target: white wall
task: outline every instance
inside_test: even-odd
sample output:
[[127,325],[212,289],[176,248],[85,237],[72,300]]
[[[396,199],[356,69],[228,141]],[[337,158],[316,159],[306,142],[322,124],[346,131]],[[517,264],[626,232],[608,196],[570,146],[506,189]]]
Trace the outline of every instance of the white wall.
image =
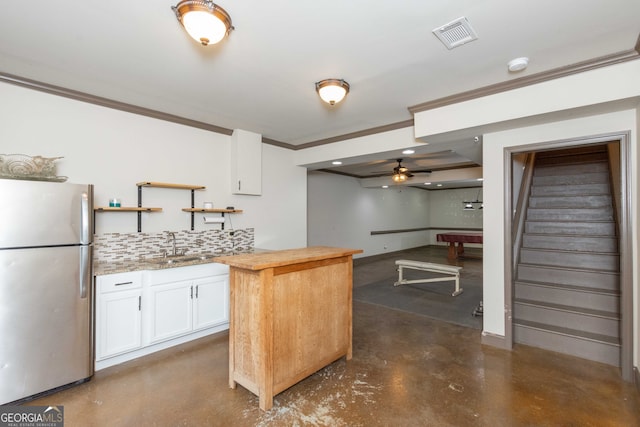
[[[363,257],[433,244],[447,245],[436,241],[436,234],[448,228],[482,228],[483,210],[463,211],[462,200],[482,200],[482,192],[480,188],[475,188],[429,191],[409,187],[391,186],[387,189],[379,188],[365,188],[361,186],[358,179],[322,172],[310,172],[308,178],[308,245],[324,245],[364,249],[363,253],[353,257]],[[428,230],[371,235],[371,231],[395,230],[442,226],[442,230]]]
[[[484,209],[478,209],[481,205],[473,205],[477,209],[464,211],[462,201],[473,201],[478,200],[483,201],[483,195],[482,188],[465,188],[463,189],[439,190],[430,192],[430,226],[441,228],[430,231],[430,235],[429,244],[440,245],[445,246],[449,244],[445,242],[439,243],[436,239],[436,234],[444,232],[448,228],[475,228],[482,229],[483,225],[483,221]],[[480,247],[483,245],[466,243],[465,246],[474,247]]]
[[371,235],[371,231],[392,230],[428,227],[430,222],[429,203],[429,191],[405,187],[375,188],[362,188],[357,179],[323,172],[310,172],[308,178],[308,245],[323,245],[362,249],[363,253],[353,257],[361,257],[396,251],[428,244],[428,232],[424,231]]
[[[123,205],[137,206],[137,182],[154,181],[206,186],[206,190],[196,192],[196,205],[201,206],[203,201],[212,201],[215,207],[234,206],[245,211],[231,216],[233,228],[255,228],[255,243],[257,247],[277,249],[306,246],[306,169],[293,165],[292,151],[268,145],[263,145],[263,196],[240,196],[230,194],[230,136],[215,133],[81,102],[0,82],[0,153],[7,154],[17,153],[50,157],[65,156],[57,162],[59,175],[69,176],[69,182],[95,184],[95,205],[107,206],[110,197],[122,198]],[[163,207],[163,213],[143,213],[142,229],[146,232],[190,229],[190,215],[180,210],[190,206],[190,191],[144,187],[143,202],[144,206]],[[135,232],[137,228],[136,213],[98,213],[96,220],[96,232]],[[196,230],[220,225],[203,225],[201,216],[196,214]]]

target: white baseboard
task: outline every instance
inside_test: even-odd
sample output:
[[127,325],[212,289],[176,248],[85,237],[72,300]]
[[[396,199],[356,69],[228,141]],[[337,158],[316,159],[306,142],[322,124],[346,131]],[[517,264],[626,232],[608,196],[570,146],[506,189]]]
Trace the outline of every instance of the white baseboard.
[[507,350],[511,350],[506,341],[505,336],[499,335],[494,334],[483,331],[481,335],[481,344],[499,348]]
[[138,358],[144,356],[181,344],[229,329],[229,323],[225,323],[220,325],[176,338],[148,346],[129,352],[100,360],[95,362],[95,370],[96,372],[100,370]]

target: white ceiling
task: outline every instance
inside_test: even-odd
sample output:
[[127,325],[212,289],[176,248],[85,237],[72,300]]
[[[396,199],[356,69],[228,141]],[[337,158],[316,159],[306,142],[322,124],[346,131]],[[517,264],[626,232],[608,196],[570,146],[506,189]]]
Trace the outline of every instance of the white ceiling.
[[[266,138],[294,146],[413,119],[408,107],[470,90],[628,50],[635,48],[640,32],[640,0],[549,0],[527,1],[503,0],[397,0],[391,3],[366,0],[325,0],[321,2],[274,0],[221,0],[217,2],[230,14],[235,30],[217,46],[202,47],[188,37],[170,9],[178,0],[95,1],[59,0],[39,2],[5,2],[0,17],[0,72],[170,114],[230,129],[239,128],[262,134]],[[479,39],[449,51],[431,31],[461,16],[467,17]],[[351,92],[343,102],[331,108],[319,100],[313,83],[324,78],[344,78],[351,84]],[[530,57],[530,67],[522,73],[508,73],[507,61],[520,56]]]

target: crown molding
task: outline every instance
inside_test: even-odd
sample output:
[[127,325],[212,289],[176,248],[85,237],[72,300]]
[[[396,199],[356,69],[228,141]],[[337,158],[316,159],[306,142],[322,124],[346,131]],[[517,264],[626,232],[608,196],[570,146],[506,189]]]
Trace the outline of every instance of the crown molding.
[[519,78],[495,84],[437,99],[409,107],[409,111],[413,114],[437,108],[483,97],[540,83],[616,64],[638,59],[640,58],[640,35],[634,48],[629,50],[624,51],[565,66]]
[[[408,107],[411,114],[486,96],[567,76],[640,58],[640,34],[634,48],[629,50],[593,59],[516,79],[445,97]],[[0,72],[0,82],[11,84],[96,105],[209,131],[226,135],[231,135],[233,130],[203,122],[98,96],[9,74]],[[382,133],[413,126],[414,118],[403,121],[362,130],[350,133],[295,145],[262,136],[263,143],[295,151],[361,137]]]
[[404,121],[380,126],[333,137],[314,141],[294,146],[293,150],[299,150],[346,140],[390,131],[413,126],[414,122],[413,118]]
[[114,109],[183,125],[210,131],[227,135],[231,135],[233,130],[210,124],[138,106],[97,96],[74,90],[41,82],[5,73],[0,72],[0,81],[22,87],[79,101]]

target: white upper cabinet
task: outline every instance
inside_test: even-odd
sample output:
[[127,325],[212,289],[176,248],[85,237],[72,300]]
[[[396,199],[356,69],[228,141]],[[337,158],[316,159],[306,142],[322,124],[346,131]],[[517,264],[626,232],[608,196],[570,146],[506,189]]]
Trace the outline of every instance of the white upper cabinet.
[[231,139],[231,190],[232,194],[256,195],[261,195],[262,190],[261,186],[262,176],[262,136],[259,134],[238,129],[234,129]]

